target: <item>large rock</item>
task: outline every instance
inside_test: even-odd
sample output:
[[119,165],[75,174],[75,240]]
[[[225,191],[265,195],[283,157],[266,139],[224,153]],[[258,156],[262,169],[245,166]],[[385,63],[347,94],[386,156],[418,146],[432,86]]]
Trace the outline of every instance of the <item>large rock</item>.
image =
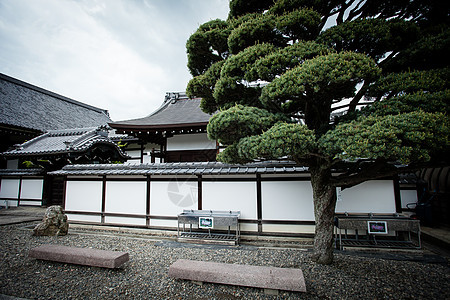
[[33,230],[33,235],[38,236],[48,236],[67,235],[69,225],[67,221],[67,217],[64,213],[63,208],[60,206],[55,205],[47,208],[45,214],[41,223],[36,226]]

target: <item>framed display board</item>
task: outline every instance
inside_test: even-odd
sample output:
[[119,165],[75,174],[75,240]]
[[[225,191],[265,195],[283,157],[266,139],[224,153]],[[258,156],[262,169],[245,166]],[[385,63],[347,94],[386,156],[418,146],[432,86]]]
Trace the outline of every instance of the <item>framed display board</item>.
[[212,217],[199,217],[199,228],[208,229],[212,229],[214,226],[214,218]]
[[387,222],[385,221],[367,221],[368,227],[368,233],[371,234],[386,234],[388,233]]

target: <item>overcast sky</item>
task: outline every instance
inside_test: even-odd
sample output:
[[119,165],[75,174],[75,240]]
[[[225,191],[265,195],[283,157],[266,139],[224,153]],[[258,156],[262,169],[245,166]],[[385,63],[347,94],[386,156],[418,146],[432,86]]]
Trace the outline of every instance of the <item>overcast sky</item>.
[[227,0],[0,0],[0,72],[7,75],[73,99],[108,110],[113,121],[144,117],[158,108],[162,103],[166,92],[184,91],[191,76],[186,67],[187,61],[185,44],[190,35],[195,32],[199,25],[214,19],[226,19],[229,9]]

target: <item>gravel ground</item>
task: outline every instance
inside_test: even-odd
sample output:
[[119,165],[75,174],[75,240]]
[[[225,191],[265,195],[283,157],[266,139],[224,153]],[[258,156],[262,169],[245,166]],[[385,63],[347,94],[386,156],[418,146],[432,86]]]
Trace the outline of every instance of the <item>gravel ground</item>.
[[[317,265],[310,261],[311,251],[298,248],[266,248],[247,245],[236,247],[181,244],[168,240],[157,240],[144,235],[134,236],[90,230],[77,231],[69,230],[69,235],[62,237],[31,237],[30,223],[0,226],[0,294],[30,299],[288,299],[450,299],[450,269],[447,260],[433,254],[406,254],[354,252],[336,252],[334,264],[327,266]],[[292,268],[302,268],[305,277],[307,293],[300,293],[280,291],[278,296],[266,295],[262,289],[205,283],[199,285],[189,281],[171,279],[168,275],[169,266],[180,258],[209,261]],[[28,251],[32,248],[47,243],[81,247],[89,247],[107,250],[127,251],[130,255],[130,262],[121,269],[114,270],[44,261],[28,258]]]

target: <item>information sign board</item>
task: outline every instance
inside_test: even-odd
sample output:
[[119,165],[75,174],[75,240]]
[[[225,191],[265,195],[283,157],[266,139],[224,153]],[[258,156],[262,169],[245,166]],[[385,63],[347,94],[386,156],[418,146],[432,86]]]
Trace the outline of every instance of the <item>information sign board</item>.
[[212,229],[214,225],[214,218],[210,217],[199,217],[199,228],[208,229]]
[[368,233],[371,234],[386,234],[388,233],[387,222],[385,221],[369,221],[367,222],[368,226]]

